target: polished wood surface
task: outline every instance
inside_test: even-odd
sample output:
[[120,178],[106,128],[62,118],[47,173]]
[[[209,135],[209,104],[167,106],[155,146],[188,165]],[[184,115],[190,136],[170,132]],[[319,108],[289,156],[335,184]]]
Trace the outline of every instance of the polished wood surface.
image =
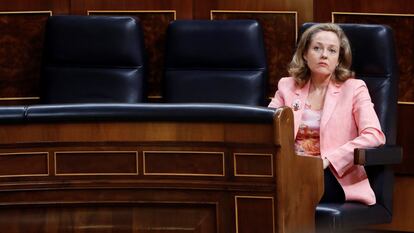
[[[256,228],[258,232],[301,233],[313,232],[315,208],[323,193],[323,172],[321,159],[294,155],[293,149],[293,114],[291,108],[277,109],[273,123],[192,122],[127,121],[123,122],[63,122],[12,124],[2,124],[0,128],[0,158],[8,168],[3,170],[0,177],[0,229],[14,229],[9,232],[113,232],[220,232],[227,233],[251,232]],[[246,162],[254,163],[251,169],[247,167]],[[36,166],[27,168],[31,163]]]

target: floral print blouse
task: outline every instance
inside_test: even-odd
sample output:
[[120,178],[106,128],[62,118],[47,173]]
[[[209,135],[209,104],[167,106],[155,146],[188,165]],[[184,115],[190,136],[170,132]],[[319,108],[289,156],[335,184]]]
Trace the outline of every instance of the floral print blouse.
[[321,110],[312,110],[307,102],[303,111],[302,119],[295,141],[295,150],[298,155],[320,156],[320,130]]

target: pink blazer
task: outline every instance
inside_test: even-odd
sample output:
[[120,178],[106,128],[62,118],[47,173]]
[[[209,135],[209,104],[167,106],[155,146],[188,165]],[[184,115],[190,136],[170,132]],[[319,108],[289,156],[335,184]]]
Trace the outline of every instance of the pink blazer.
[[[385,136],[381,130],[380,124],[377,116],[374,110],[368,90],[364,81],[357,79],[349,79],[341,85],[331,81],[328,87],[323,108],[320,126],[320,141],[321,157],[329,160],[331,164],[330,169],[337,179],[344,191],[346,200],[362,202],[368,205],[372,205],[376,203],[375,195],[369,183],[364,167],[359,165],[354,165],[354,148],[369,148],[376,147],[385,143]],[[287,106],[292,107],[294,114],[294,126],[295,138],[301,121],[304,104],[307,98],[309,90],[309,82],[302,88],[297,87],[293,78],[289,77],[280,79],[278,86],[278,90],[268,107],[276,108],[282,106]]]

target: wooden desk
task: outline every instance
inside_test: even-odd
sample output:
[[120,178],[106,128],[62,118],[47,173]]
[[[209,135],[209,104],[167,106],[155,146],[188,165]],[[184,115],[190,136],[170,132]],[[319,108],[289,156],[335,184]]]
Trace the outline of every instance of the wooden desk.
[[272,123],[258,123],[127,121],[119,122],[107,121],[97,122],[6,124],[0,125],[0,229],[7,229],[8,233],[21,232],[159,232],[282,233],[313,232],[315,208],[323,192],[323,172],[321,159],[298,156],[293,153],[293,114],[289,108],[277,110]]

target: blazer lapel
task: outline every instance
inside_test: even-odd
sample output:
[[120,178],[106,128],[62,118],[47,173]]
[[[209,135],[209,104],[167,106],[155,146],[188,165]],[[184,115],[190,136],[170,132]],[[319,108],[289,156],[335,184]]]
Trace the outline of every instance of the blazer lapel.
[[296,135],[298,131],[300,123],[301,123],[302,115],[305,105],[307,97],[309,92],[310,83],[309,81],[301,88],[296,88],[292,101],[291,105],[294,115],[294,138],[296,138]]
[[336,82],[331,81],[329,84],[327,92],[325,97],[323,109],[320,126],[320,131],[322,132],[323,131],[333,112],[336,106],[338,99],[340,91],[340,84],[334,83]]

